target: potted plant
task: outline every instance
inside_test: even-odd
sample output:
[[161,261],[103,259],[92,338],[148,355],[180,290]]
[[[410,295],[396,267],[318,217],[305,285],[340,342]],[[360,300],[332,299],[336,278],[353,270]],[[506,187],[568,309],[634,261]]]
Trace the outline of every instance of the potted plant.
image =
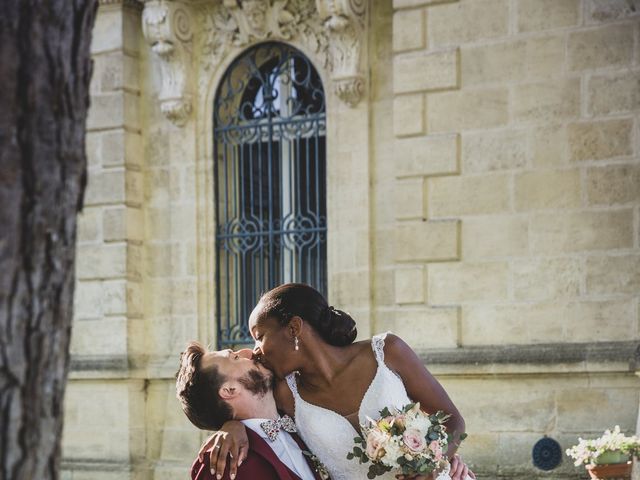
[[566,451],[567,455],[574,459],[574,465],[579,466],[584,464],[592,479],[596,480],[603,479],[630,479],[632,462],[632,457],[637,456],[640,451],[640,439],[636,436],[626,436],[620,432],[620,427],[616,426],[613,430],[606,430],[602,436],[596,439],[590,440],[579,438],[579,443]]

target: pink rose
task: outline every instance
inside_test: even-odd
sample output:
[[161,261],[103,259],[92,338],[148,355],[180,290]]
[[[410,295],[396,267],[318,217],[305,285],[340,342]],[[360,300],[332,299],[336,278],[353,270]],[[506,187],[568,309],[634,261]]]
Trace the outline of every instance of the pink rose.
[[367,436],[366,441],[366,453],[368,457],[372,460],[376,460],[380,458],[385,454],[383,446],[387,440],[387,436],[383,433],[377,430],[371,430]]
[[429,449],[434,453],[435,460],[438,461],[442,458],[442,449],[440,445],[437,441],[433,440],[429,445]]
[[414,429],[407,429],[403,435],[403,440],[405,445],[411,450],[417,452],[421,451],[425,448],[426,444],[425,438],[418,430]]

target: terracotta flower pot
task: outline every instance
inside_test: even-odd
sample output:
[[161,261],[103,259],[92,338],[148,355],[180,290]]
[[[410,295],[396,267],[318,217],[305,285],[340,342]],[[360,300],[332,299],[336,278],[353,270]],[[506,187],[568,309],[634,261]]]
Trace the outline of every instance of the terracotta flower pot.
[[627,463],[596,465],[590,465],[586,467],[591,479],[596,480],[606,479],[615,480],[630,480],[632,466],[632,462],[627,462]]

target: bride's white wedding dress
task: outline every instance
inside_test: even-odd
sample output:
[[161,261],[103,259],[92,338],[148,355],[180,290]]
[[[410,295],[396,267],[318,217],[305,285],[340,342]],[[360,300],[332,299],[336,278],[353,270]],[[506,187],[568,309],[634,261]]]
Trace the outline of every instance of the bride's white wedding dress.
[[[356,460],[348,460],[347,455],[352,449],[355,437],[359,435],[348,420],[334,411],[306,402],[298,393],[295,372],[286,377],[287,383],[293,394],[295,402],[295,422],[299,433],[308,447],[326,467],[332,480],[358,480],[367,478],[369,464],[361,464]],[[364,424],[368,418],[378,418],[381,410],[385,407],[394,407],[399,409],[411,402],[407,394],[403,383],[399,376],[388,368],[384,362],[384,343],[387,333],[372,337],[372,346],[378,365],[376,373],[361,402],[358,413],[359,423]],[[377,478],[388,480],[395,479],[395,473],[389,472]],[[436,480],[449,480],[452,478],[444,471]],[[468,476],[466,480],[472,480]]]

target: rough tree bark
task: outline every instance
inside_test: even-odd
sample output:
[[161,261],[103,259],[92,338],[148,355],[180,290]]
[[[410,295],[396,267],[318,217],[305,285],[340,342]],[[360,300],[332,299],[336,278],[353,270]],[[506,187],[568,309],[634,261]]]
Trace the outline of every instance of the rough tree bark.
[[0,0],[0,479],[14,480],[58,479],[63,396],[68,370],[74,282],[76,215],[81,208],[86,181],[86,163],[84,147],[91,70],[90,47],[91,32],[97,8],[97,0]]

